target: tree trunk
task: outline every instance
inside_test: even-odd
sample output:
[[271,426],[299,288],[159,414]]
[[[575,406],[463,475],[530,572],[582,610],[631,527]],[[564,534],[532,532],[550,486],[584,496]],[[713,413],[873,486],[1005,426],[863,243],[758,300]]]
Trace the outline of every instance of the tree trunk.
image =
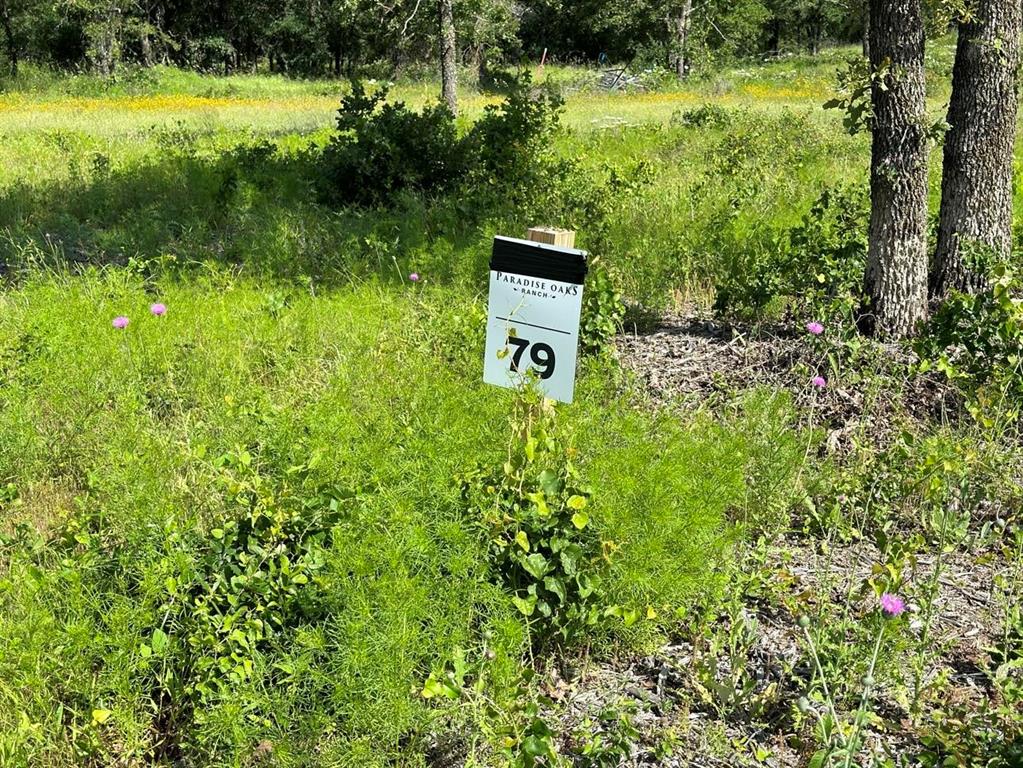
[[781,33],[781,20],[776,17],[771,24],[771,36],[767,47],[772,56],[778,57],[780,53]]
[[144,67],[151,67],[153,62],[152,55],[152,48],[149,30],[146,27],[141,34],[141,48]]
[[117,16],[118,10],[113,4],[113,0],[109,0],[108,4],[104,10],[98,33],[99,38],[96,44],[97,61],[96,65],[99,72],[103,77],[109,77],[113,75],[116,66],[117,28]]
[[898,338],[912,334],[927,313],[927,132],[925,127],[924,32],[921,0],[871,0],[871,68],[880,75],[872,87],[873,118],[871,172],[871,210],[866,288],[870,303],[863,318],[864,329],[883,337]]
[[18,71],[19,59],[17,42],[14,35],[10,16],[10,12],[6,4],[0,6],[0,23],[2,23],[5,36],[9,60],[11,75],[17,77]]
[[819,53],[824,34],[825,21],[822,15],[815,12],[810,15],[807,26],[809,41],[810,54],[816,57]]
[[864,24],[862,42],[862,50],[864,58],[870,60],[870,35],[871,21],[870,0],[866,0],[864,4]]
[[685,79],[689,71],[688,51],[687,47],[690,27],[692,7],[692,0],[683,0],[677,14],[670,16],[667,21],[671,38],[671,48],[669,56],[670,65],[679,80]]
[[1020,39],[1023,32],[1023,11],[1020,0],[978,0],[972,19],[960,23],[953,75],[953,85],[947,118],[950,127],[944,145],[942,189],[936,257],[931,282],[932,295],[942,297],[953,289],[973,292],[983,288],[986,276],[963,254],[963,245],[972,242],[985,246],[999,257],[1008,257],[1011,245],[1013,160],[1017,110],[1017,72],[1020,62]]
[[457,114],[457,93],[456,44],[452,0],[439,0],[440,49],[441,63],[442,96],[444,101],[452,112]]

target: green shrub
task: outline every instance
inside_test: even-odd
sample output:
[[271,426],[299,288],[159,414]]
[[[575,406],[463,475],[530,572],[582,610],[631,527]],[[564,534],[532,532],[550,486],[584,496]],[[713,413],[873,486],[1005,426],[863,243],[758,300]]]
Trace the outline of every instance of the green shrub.
[[825,189],[799,224],[786,230],[777,240],[775,248],[767,252],[754,249],[735,258],[719,282],[714,308],[721,313],[749,317],[760,315],[775,302],[782,302],[791,316],[798,320],[813,320],[852,328],[855,315],[862,302],[862,289],[867,251],[867,223],[869,215],[869,201],[865,190],[852,187]]
[[462,141],[459,148],[469,160],[469,184],[478,187],[501,185],[516,189],[523,189],[537,181],[545,163],[549,163],[553,157],[551,147],[554,134],[558,130],[563,101],[556,92],[547,88],[532,89],[530,77],[527,73],[514,81],[504,102],[497,105],[487,105],[482,115]]
[[561,99],[549,90],[531,91],[528,75],[518,79],[501,105],[487,105],[482,116],[465,135],[459,137],[454,114],[443,104],[425,107],[420,113],[409,109],[403,102],[387,103],[387,87],[368,95],[361,82],[354,82],[352,92],[344,97],[337,119],[337,129],[323,153],[324,190],[328,198],[344,204],[374,205],[392,204],[402,192],[440,194],[456,189],[471,189],[500,196],[510,191],[536,185],[543,171],[543,155],[558,124]]
[[[353,494],[327,487],[314,487],[309,474],[318,459],[289,467],[281,478],[268,476],[259,470],[258,460],[246,449],[224,454],[216,460],[224,490],[237,512],[208,533],[208,537],[198,548],[197,564],[180,584],[171,576],[168,582],[168,601],[162,611],[168,628],[173,626],[186,661],[170,681],[170,694],[181,694],[197,703],[212,693],[226,690],[251,678],[255,652],[265,651],[274,638],[310,621],[322,620],[327,610],[321,572],[325,569],[333,533]],[[152,651],[162,653],[168,637],[158,626],[149,640]]]
[[670,125],[685,128],[697,128],[720,129],[727,128],[746,118],[748,114],[747,110],[732,108],[714,103],[705,103],[698,107],[690,108],[680,108],[673,113],[670,119]]
[[989,421],[997,414],[1014,422],[1018,417],[1023,398],[1023,285],[1013,268],[1006,262],[992,267],[988,288],[975,295],[955,294],[935,313],[917,347],[925,369],[936,368],[961,387],[969,399],[970,410],[977,419]]
[[565,444],[545,406],[532,394],[519,401],[512,422],[516,435],[509,457],[498,472],[479,469],[462,478],[462,490],[471,516],[485,533],[493,576],[510,594],[515,607],[530,621],[532,637],[540,645],[554,638],[562,642],[580,642],[585,628],[595,626],[600,616],[599,574],[604,560],[600,540],[591,525],[587,508],[592,492],[583,484],[571,457],[575,451]]
[[591,260],[584,291],[580,325],[580,347],[584,352],[595,353],[604,350],[621,328],[625,315],[625,306],[615,280],[601,259],[595,258]]
[[454,115],[442,104],[431,106],[418,113],[407,108],[403,102],[386,103],[387,87],[368,95],[362,82],[355,81],[351,93],[343,98],[337,121],[337,131],[322,154],[327,194],[342,203],[375,204],[391,202],[396,194],[405,191],[441,192],[455,185],[466,169],[467,160],[458,141]]

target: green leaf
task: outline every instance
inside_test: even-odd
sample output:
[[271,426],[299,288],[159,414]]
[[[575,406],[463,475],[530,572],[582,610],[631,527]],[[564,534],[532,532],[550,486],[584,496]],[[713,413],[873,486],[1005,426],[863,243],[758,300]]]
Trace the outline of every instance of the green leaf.
[[585,508],[587,504],[587,500],[584,496],[576,495],[571,495],[566,503],[569,508],[575,510],[581,510]]
[[548,561],[541,553],[538,552],[521,559],[522,566],[533,576],[538,579],[542,579],[548,569]]
[[524,450],[527,459],[531,462],[535,459],[537,440],[533,437],[529,437],[526,442]]
[[446,682],[443,676],[436,673],[431,673],[424,685],[420,695],[425,699],[430,699],[438,697],[442,697],[454,700],[459,698],[459,690],[447,682]]
[[557,595],[560,600],[563,604],[567,602],[567,597],[564,582],[562,579],[548,575],[544,580],[544,585],[547,590]]
[[515,541],[523,551],[528,553],[530,550],[530,543],[527,535],[524,531],[520,530],[515,534]]
[[548,756],[552,755],[551,747],[548,740],[534,735],[530,735],[523,740],[522,745],[523,752],[532,758]]
[[571,519],[573,524],[577,529],[581,530],[585,528],[589,521],[588,515],[582,512],[575,512]]
[[95,723],[102,724],[108,721],[112,715],[112,711],[104,709],[94,709],[92,712],[92,718]]
[[556,495],[561,489],[561,483],[556,473],[549,469],[545,469],[539,476],[538,481],[545,494],[552,497]]
[[162,629],[156,628],[153,632],[151,640],[152,651],[157,654],[162,654],[167,648],[169,639],[166,633]]
[[561,551],[559,555],[562,568],[567,576],[574,576],[578,571],[578,563],[582,556],[582,551],[580,546],[576,544],[570,544]]
[[537,600],[536,595],[531,595],[524,599],[514,595],[512,598],[513,603],[520,612],[527,617],[531,616],[534,612]]

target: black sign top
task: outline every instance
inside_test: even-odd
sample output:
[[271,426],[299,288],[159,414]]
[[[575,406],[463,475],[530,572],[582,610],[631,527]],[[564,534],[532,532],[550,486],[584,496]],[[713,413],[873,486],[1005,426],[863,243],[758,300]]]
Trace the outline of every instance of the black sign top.
[[587,252],[526,240],[497,236],[494,240],[492,257],[490,263],[490,270],[582,285],[587,272]]

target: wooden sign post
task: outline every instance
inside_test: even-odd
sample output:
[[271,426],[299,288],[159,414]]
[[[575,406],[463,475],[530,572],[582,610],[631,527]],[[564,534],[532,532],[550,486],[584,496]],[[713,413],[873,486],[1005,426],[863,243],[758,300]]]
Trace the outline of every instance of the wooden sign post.
[[570,249],[575,247],[575,231],[555,228],[539,227],[533,227],[528,230],[526,239],[531,241]]

